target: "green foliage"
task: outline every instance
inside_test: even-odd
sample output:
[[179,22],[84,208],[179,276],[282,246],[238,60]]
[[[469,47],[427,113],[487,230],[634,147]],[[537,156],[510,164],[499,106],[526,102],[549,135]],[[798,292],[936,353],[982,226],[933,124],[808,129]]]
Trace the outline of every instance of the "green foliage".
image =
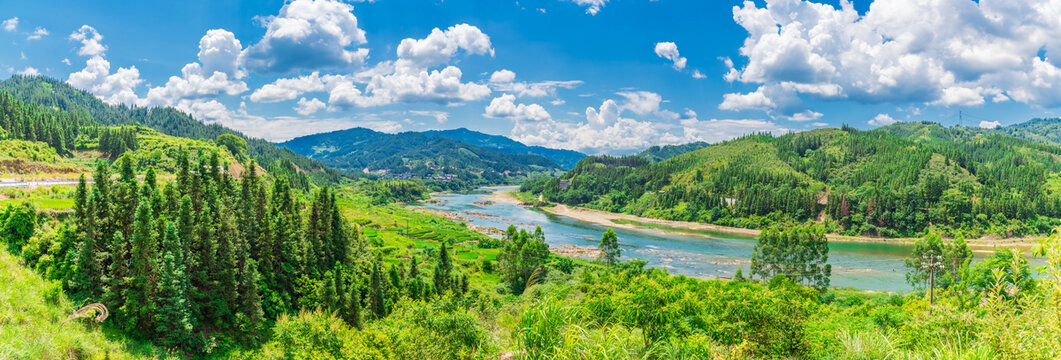
[[450,189],[466,189],[478,184],[492,184],[507,183],[534,173],[551,173],[559,168],[558,164],[542,156],[524,153],[515,154],[453,140],[442,136],[410,132],[395,134],[386,134],[363,128],[349,129],[300,137],[279,144],[295,152],[321,161],[325,164],[352,173],[360,173],[364,170],[386,170],[391,174],[407,174],[423,179],[431,179],[437,176],[452,175],[454,179],[435,182],[431,185]]
[[217,136],[216,141],[217,144],[224,147],[229,150],[230,153],[237,156],[244,156],[247,150],[247,141],[240,137],[232,134],[226,133]]
[[521,228],[518,232],[514,225],[510,225],[503,237],[504,244],[501,252],[498,256],[499,268],[502,279],[508,283],[512,292],[518,294],[545,276],[547,271],[546,265],[549,254],[549,246],[545,241],[544,234],[539,226],[531,234]]
[[621,251],[619,246],[617,234],[610,228],[604,232],[599,243],[599,248],[601,252],[601,259],[610,264],[614,264],[620,261]]
[[782,275],[799,283],[825,290],[829,286],[832,269],[828,261],[829,247],[823,230],[820,226],[804,227],[798,226],[786,229],[772,228],[766,231],[761,232],[754,248],[751,260],[751,270],[753,275],[758,276],[762,279],[770,279]]
[[523,185],[521,191],[542,195],[548,201],[663,219],[712,223],[720,225],[760,229],[821,221],[836,225],[836,231],[845,235],[902,236],[924,236],[931,228],[950,234],[964,233],[979,236],[987,232],[1006,237],[1048,232],[1061,219],[1061,187],[1048,175],[1061,171],[1061,164],[1055,160],[1061,148],[1005,136],[992,131],[963,128],[948,129],[932,123],[905,123],[868,131],[851,129],[820,129],[780,136],[752,135],[702,148],[654,163],[639,157],[588,157],[558,179],[546,177]]

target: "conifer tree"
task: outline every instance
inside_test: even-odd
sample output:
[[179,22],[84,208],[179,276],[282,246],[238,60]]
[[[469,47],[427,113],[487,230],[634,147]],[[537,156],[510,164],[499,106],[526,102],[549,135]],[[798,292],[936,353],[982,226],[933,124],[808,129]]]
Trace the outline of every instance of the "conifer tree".
[[105,273],[101,278],[101,282],[103,286],[102,301],[107,307],[113,311],[122,311],[125,301],[126,289],[126,277],[129,272],[128,263],[128,243],[120,232],[116,231],[109,237],[110,241],[106,247],[107,251],[103,253],[104,262],[107,266]]
[[436,266],[434,274],[434,285],[436,293],[441,294],[450,289],[451,280],[452,266],[449,251],[446,246],[446,242],[442,240],[440,247],[439,263]]
[[[239,311],[249,333],[250,338],[252,342],[256,342],[261,324],[262,324],[264,313],[262,309],[262,300],[259,292],[260,278],[256,262],[252,259],[247,258],[242,261],[243,267],[240,272],[239,289]],[[245,250],[243,257],[247,256]]]
[[156,333],[163,344],[173,346],[183,344],[189,337],[193,328],[187,293],[188,282],[184,272],[183,245],[180,240],[176,226],[171,222],[167,222],[165,229],[161,248],[162,254],[162,263],[159,269],[158,280],[156,289],[157,299],[157,309],[154,320]]
[[149,324],[153,321],[154,301],[154,291],[155,287],[152,281],[157,275],[158,248],[154,232],[155,227],[150,212],[149,205],[145,202],[141,202],[137,208],[133,228],[133,235],[130,249],[131,263],[130,281],[126,298],[126,314],[129,315],[130,329],[149,330],[155,328]]
[[380,264],[383,260],[377,259],[378,260],[373,262],[370,280],[371,291],[370,306],[373,313],[378,319],[386,316],[387,308],[386,310],[385,296],[387,291]]

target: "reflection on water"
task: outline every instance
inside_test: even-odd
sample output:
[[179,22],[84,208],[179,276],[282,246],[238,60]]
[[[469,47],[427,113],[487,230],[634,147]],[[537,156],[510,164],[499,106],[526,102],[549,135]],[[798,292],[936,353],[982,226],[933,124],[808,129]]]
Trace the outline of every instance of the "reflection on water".
[[[732,277],[738,266],[743,267],[745,275],[749,274],[750,259],[755,242],[754,237],[722,233],[690,235],[666,234],[658,230],[633,230],[614,228],[618,235],[624,258],[638,258],[647,260],[649,266],[666,269],[669,273],[701,278]],[[424,205],[431,208],[459,213],[481,215],[471,217],[471,224],[505,229],[510,224],[531,230],[536,226],[541,226],[550,245],[569,244],[583,246],[596,245],[606,227],[569,218],[551,215],[532,208],[526,208],[513,204],[488,202],[485,193],[449,194],[435,196],[441,201]],[[830,262],[833,270],[831,281],[832,286],[889,291],[908,291],[913,289],[905,283],[903,260],[911,251],[912,245],[898,244],[834,242],[830,244]]]

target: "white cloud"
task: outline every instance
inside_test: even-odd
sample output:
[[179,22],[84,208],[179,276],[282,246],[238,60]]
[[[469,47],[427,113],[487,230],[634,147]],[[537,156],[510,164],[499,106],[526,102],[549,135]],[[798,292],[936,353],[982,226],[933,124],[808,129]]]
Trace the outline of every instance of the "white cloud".
[[236,38],[232,32],[222,29],[211,29],[200,39],[198,57],[201,64],[203,72],[209,74],[216,72],[221,72],[226,74],[229,78],[238,79],[242,78],[246,75],[239,67],[239,58],[242,48],[240,41]]
[[874,126],[884,126],[893,124],[897,122],[897,120],[893,119],[889,114],[885,114],[881,113],[883,114],[879,114],[872,119],[868,121],[868,124]]
[[165,85],[149,89],[146,97],[140,101],[138,105],[151,106],[167,106],[176,104],[185,99],[194,99],[219,95],[219,94],[238,95],[248,90],[247,85],[238,79],[245,75],[238,67],[238,55],[240,47],[240,43],[231,32],[221,29],[210,30],[200,40],[198,56],[200,62],[186,64],[181,70],[181,76],[171,76]]
[[[431,67],[448,64],[460,49],[470,54],[489,55],[494,53],[489,37],[472,25],[458,24],[443,31],[436,28],[425,39],[403,39],[397,49],[398,59],[381,63],[352,77],[336,81],[329,90],[329,104],[338,107],[363,107],[387,105],[399,102],[430,102],[448,105],[484,99],[492,93],[489,85],[462,82],[463,73],[459,67],[448,65],[440,70],[432,70]],[[363,90],[354,84],[355,81],[365,83]]]
[[685,68],[687,60],[685,57],[681,57],[676,44],[672,42],[660,42],[655,45],[654,51],[656,55],[662,58],[664,58],[673,62],[673,68],[680,71]]
[[504,69],[493,72],[490,77],[489,82],[494,83],[509,83],[514,81],[516,76],[515,72],[505,69]]
[[22,70],[17,72],[17,74],[25,76],[35,76],[40,75],[40,73],[37,68],[31,67],[27,67]]
[[325,68],[347,69],[356,64],[360,64],[368,55],[368,49],[350,49],[351,46],[365,44],[367,40],[364,31],[358,27],[358,19],[352,14],[353,6],[340,1],[326,0],[294,0],[284,5],[277,16],[271,16],[263,19],[266,29],[266,34],[259,42],[248,47],[243,53],[244,66],[253,71],[261,73],[286,73],[301,69],[315,70]]
[[595,15],[599,12],[601,8],[605,6],[608,0],[570,0],[580,6],[587,7],[586,13],[591,15]]
[[27,40],[37,40],[49,35],[50,35],[49,31],[46,29],[42,27],[36,27],[36,28],[33,32],[28,35]]
[[582,84],[581,80],[553,81],[531,82],[515,82],[516,74],[510,70],[502,69],[491,74],[489,81],[489,85],[493,91],[512,93],[518,97],[535,97],[556,96],[556,89],[572,89]]
[[67,58],[64,58],[61,62],[69,66],[70,64],[71,66],[71,61]]
[[692,77],[696,79],[702,79],[706,78],[706,75],[705,75],[698,70],[693,70],[693,72]]
[[435,27],[426,38],[420,39],[405,38],[398,44],[397,53],[399,59],[396,65],[400,67],[408,67],[417,69],[428,68],[446,63],[461,49],[470,54],[494,56],[494,51],[489,37],[478,28],[467,24],[457,24],[443,31]]
[[79,41],[83,45],[79,48],[78,55],[85,56],[90,56],[103,55],[107,48],[101,43],[103,37],[92,27],[88,25],[82,25],[78,30],[73,32],[69,37],[70,40]]
[[515,104],[515,95],[504,94],[501,96],[493,99],[489,105],[485,108],[485,116],[491,118],[501,118],[521,121],[519,120],[539,121],[550,120],[551,116],[543,107],[537,104]]
[[997,121],[982,121],[978,124],[980,128],[990,129],[994,129],[1000,127],[1001,123]]
[[655,113],[660,111],[660,105],[663,100],[661,95],[653,92],[645,91],[632,91],[628,92],[618,92],[617,94],[627,99],[626,100],[622,107],[623,110],[629,110],[639,115],[643,115],[651,113]]
[[135,66],[124,68],[120,67],[114,74],[110,73],[111,64],[99,54],[87,59],[85,69],[70,74],[67,81],[73,87],[85,90],[111,104],[122,104],[131,105],[136,103],[138,99],[133,89],[142,82],[139,72]]
[[740,52],[749,62],[739,70],[727,62],[730,72],[723,77],[727,80],[785,88],[787,93],[760,93],[779,103],[773,96],[810,96],[822,99],[847,99],[867,103],[913,103],[972,106],[983,104],[988,96],[994,101],[1012,100],[1042,107],[1061,106],[1061,55],[1061,7],[1054,2],[1019,2],[1004,0],[965,1],[961,0],[877,0],[861,15],[850,2],[843,1],[837,6],[800,0],[769,0],[762,9],[751,0],[733,8],[734,20],[749,33]]
[[430,117],[435,118],[438,124],[443,124],[447,122],[449,117],[449,113],[444,111],[429,111],[413,110],[408,112],[413,115]]
[[294,108],[296,112],[302,115],[307,116],[317,112],[323,109],[327,106],[324,102],[316,98],[308,100],[304,97],[299,99],[296,107]]
[[[325,90],[325,80],[316,72],[310,73],[312,74],[294,78],[282,78],[276,79],[273,83],[267,84],[252,93],[248,98],[254,102],[269,103],[295,99],[307,92],[317,92]],[[336,79],[337,77],[325,75],[325,79]]]
[[19,18],[17,17],[12,17],[12,18],[5,20],[1,23],[0,22],[0,26],[2,26],[5,31],[10,32],[14,32],[17,28],[17,26],[19,22]]

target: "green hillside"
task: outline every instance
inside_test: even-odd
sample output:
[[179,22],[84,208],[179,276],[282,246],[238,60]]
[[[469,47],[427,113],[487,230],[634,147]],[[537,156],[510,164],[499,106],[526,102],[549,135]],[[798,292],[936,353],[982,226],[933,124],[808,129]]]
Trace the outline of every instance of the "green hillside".
[[637,154],[637,156],[642,157],[652,162],[656,162],[668,159],[675,156],[679,155],[709,146],[710,144],[706,142],[694,142],[684,144],[657,146],[653,146]]
[[283,174],[289,178],[293,184],[305,189],[312,183],[319,185],[337,183],[341,173],[318,162],[278,147],[266,140],[248,137],[240,133],[217,124],[206,124],[174,108],[130,108],[122,105],[116,106],[107,104],[85,91],[75,89],[65,82],[41,76],[14,76],[7,80],[0,82],[0,92],[5,92],[22,101],[76,114],[84,118],[89,118],[102,125],[140,125],[154,129],[162,134],[193,139],[212,140],[223,134],[231,134],[246,140],[246,153],[270,173]]
[[19,259],[4,251],[0,251],[0,359],[58,359],[63,358],[108,359],[145,359],[154,358],[155,350],[148,345],[137,345],[120,336],[105,333],[98,325],[93,325],[91,319],[66,319],[80,307],[65,296],[58,282],[45,280],[39,275],[21,265]]
[[309,135],[290,140],[279,145],[298,153],[319,160],[328,165],[348,172],[385,171],[384,177],[407,173],[413,176],[426,179],[446,174],[455,175],[457,181],[473,185],[510,183],[533,175],[548,174],[558,171],[560,167],[557,163],[542,156],[533,154],[515,154],[453,140],[447,137],[411,132],[392,134],[383,133],[363,128],[354,128],[345,130]]
[[[1057,174],[1061,169],[1061,148],[979,129],[945,128],[935,123],[903,123],[864,132],[852,128],[815,130],[779,136],[755,135],[724,142],[655,163],[635,158],[590,157],[559,179],[544,179],[524,186],[524,191],[545,194],[546,200],[662,219],[692,221],[761,229],[776,224],[823,221],[831,231],[850,235],[915,236],[935,228],[948,232],[970,235],[994,234],[1005,237],[1048,232],[1061,216],[1061,188]],[[561,191],[560,179],[570,184]]]

